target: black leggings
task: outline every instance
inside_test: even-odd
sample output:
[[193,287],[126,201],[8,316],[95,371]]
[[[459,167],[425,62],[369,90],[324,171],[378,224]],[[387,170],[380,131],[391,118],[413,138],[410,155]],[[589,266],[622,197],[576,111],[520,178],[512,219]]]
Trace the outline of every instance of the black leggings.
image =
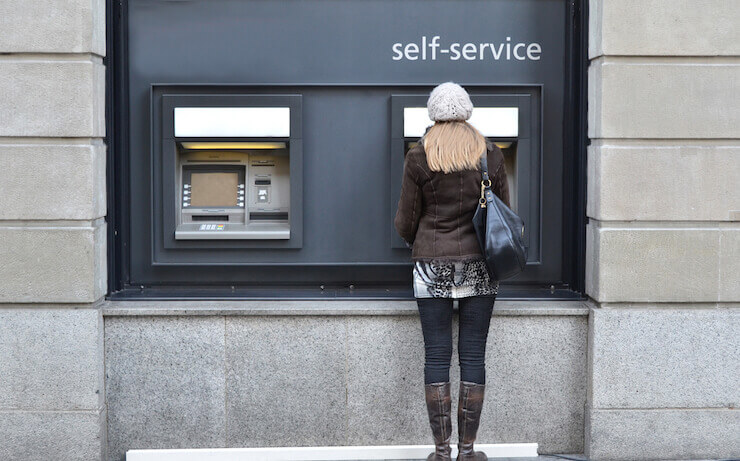
[[[459,327],[458,348],[461,380],[485,385],[485,355],[488,332],[495,298],[495,294],[488,296],[478,296],[459,299]],[[452,330],[453,300],[448,298],[416,298],[420,316],[425,347],[424,384],[449,381],[449,372],[452,353]]]

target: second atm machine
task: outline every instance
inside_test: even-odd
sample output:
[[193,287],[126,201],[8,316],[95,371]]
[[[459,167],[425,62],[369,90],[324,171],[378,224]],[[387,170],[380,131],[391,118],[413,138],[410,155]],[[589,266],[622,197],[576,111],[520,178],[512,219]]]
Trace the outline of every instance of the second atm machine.
[[163,100],[163,138],[162,201],[164,208],[165,245],[175,248],[189,241],[201,241],[188,246],[212,247],[219,240],[250,242],[261,246],[279,245],[296,246],[300,240],[301,213],[290,198],[300,192],[300,181],[291,183],[291,172],[300,167],[300,95],[236,95],[232,96],[188,95],[164,95]]
[[174,111],[175,135],[176,139],[221,135],[233,137],[272,138],[260,141],[177,141],[178,224],[175,233],[175,239],[290,239],[290,184],[288,139],[290,134],[289,107],[176,107]]
[[[531,166],[538,164],[537,156],[538,146],[534,145],[539,140],[531,134],[538,129],[537,122],[539,116],[536,110],[536,92],[518,94],[471,94],[474,110],[468,122],[478,129],[488,140],[496,144],[503,151],[510,195],[511,208],[524,219],[526,226],[525,237],[532,246],[531,255],[536,258],[539,248],[538,242],[531,239],[532,231],[536,236],[540,225],[538,217],[538,202],[529,199],[539,196],[539,186],[538,169]],[[426,95],[398,95],[392,95],[392,121],[393,125],[391,183],[391,223],[397,209],[404,158],[409,149],[414,146],[433,122],[429,119],[426,105]],[[397,235],[394,228],[391,228],[392,248],[405,248],[405,244]]]

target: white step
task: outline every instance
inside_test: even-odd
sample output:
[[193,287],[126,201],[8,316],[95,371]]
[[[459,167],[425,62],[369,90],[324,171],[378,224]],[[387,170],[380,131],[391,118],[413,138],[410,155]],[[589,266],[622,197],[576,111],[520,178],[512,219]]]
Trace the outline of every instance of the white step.
[[[431,445],[398,445],[394,446],[335,446],[313,447],[271,447],[249,448],[211,448],[189,449],[140,449],[126,451],[126,461],[328,461],[357,460],[414,460],[425,459],[435,448]],[[509,443],[507,444],[475,444],[474,449],[485,453],[490,458],[537,457],[538,443]],[[452,459],[457,456],[457,446],[452,446]]]

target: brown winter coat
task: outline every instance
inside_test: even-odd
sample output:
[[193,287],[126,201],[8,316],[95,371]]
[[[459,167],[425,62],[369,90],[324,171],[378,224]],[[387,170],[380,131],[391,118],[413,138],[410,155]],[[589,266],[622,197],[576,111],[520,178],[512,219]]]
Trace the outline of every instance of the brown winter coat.
[[[401,192],[394,224],[398,233],[407,243],[412,245],[412,260],[430,260],[434,259],[457,260],[473,259],[483,255],[471,221],[481,194],[481,170],[467,170],[447,173],[431,171],[427,163],[422,139],[418,144],[409,150],[405,158]],[[503,202],[510,206],[510,200],[503,153],[496,145],[487,140],[487,155],[489,176],[492,182],[491,189]]]

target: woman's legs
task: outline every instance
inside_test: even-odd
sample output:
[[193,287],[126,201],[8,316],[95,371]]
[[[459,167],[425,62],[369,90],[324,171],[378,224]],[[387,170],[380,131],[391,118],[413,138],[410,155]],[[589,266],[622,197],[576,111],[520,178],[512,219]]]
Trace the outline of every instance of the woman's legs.
[[484,461],[488,459],[485,453],[474,450],[473,446],[477,435],[483,403],[485,390],[485,358],[486,344],[495,296],[479,296],[460,299],[459,310],[460,325],[458,346],[461,376],[460,380],[457,418],[458,422],[458,461]]
[[453,314],[452,299],[444,298],[416,298],[421,321],[425,350],[424,380],[425,384],[449,381],[449,372],[452,353],[452,318]]
[[485,355],[487,338],[495,299],[495,295],[488,296],[478,296],[459,299],[459,328],[458,347],[461,381],[465,381],[480,384],[485,384]]
[[[495,295],[463,298],[459,299],[459,329],[458,346],[461,380],[485,385],[485,353],[488,333],[495,299]],[[425,384],[436,382],[449,381],[449,371],[452,352],[452,319],[453,315],[452,300],[447,298],[417,298],[425,347],[425,359],[424,374]]]
[[427,457],[427,461],[451,461],[451,450],[450,443],[452,431],[451,388],[449,380],[449,371],[452,352],[452,300],[437,298],[417,298],[425,347],[424,385],[426,403],[430,425],[435,444],[435,451]]

